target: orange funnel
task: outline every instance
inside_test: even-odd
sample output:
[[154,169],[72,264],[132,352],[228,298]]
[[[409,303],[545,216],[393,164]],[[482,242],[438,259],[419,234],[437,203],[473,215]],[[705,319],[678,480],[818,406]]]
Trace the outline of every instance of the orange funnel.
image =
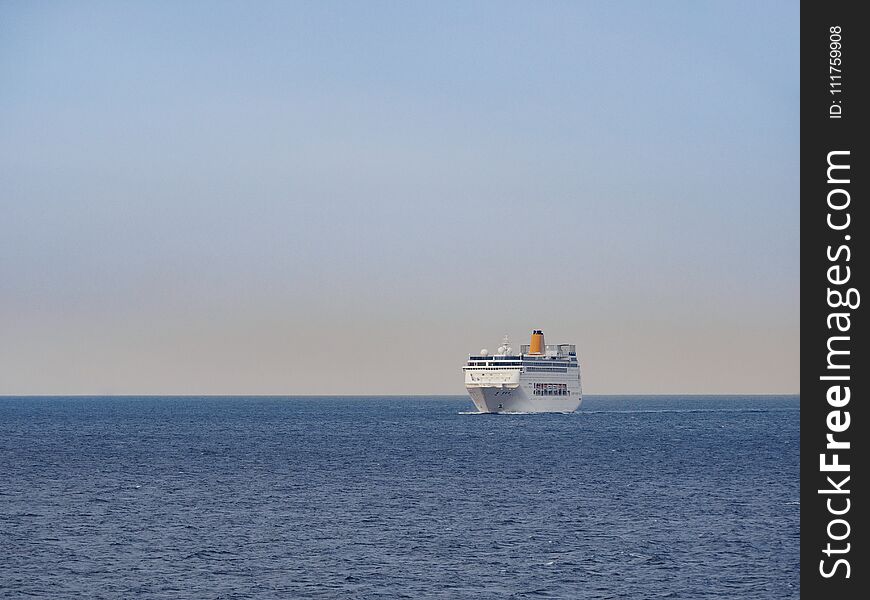
[[531,336],[530,349],[529,354],[542,354],[545,346],[544,343],[544,336],[541,330],[534,330]]

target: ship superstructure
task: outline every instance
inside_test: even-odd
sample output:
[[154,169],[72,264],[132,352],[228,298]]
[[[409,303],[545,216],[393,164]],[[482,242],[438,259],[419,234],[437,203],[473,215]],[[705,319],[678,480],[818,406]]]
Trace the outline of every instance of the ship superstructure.
[[507,335],[495,354],[490,354],[485,348],[475,355],[471,355],[463,368],[466,388],[477,409],[485,413],[534,412],[574,412],[582,403],[582,393],[580,367],[574,344],[546,345],[542,330],[534,330],[529,345],[521,345],[519,354],[514,354]]

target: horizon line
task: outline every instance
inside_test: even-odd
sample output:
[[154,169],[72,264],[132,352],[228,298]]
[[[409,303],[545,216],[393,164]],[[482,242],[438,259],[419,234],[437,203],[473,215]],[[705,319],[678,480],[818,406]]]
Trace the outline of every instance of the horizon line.
[[[65,397],[84,398],[90,397],[95,398],[367,398],[438,397],[470,398],[466,395],[460,394],[188,394],[98,394],[77,393],[73,394],[0,394],[0,399],[13,398],[61,398]],[[606,393],[584,394],[583,397],[632,396],[656,397],[677,396],[714,396],[725,397],[748,396],[800,396],[800,392],[786,393],[736,393],[732,392],[722,393],[681,393]]]

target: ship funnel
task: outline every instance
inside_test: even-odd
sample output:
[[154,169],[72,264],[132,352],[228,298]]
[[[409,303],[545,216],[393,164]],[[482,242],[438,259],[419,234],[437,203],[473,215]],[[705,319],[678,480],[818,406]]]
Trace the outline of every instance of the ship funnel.
[[544,336],[542,330],[533,330],[531,337],[530,347],[529,354],[543,354],[544,348],[545,348],[544,341]]

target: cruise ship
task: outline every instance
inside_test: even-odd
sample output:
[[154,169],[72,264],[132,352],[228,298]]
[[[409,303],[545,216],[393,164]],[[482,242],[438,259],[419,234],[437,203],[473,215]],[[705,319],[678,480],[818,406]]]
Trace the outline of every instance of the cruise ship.
[[546,345],[542,330],[533,330],[529,345],[521,345],[519,354],[514,354],[506,335],[496,353],[491,354],[484,348],[476,355],[470,355],[464,369],[466,390],[480,413],[510,413],[573,412],[578,409],[582,401],[581,374],[574,344]]

